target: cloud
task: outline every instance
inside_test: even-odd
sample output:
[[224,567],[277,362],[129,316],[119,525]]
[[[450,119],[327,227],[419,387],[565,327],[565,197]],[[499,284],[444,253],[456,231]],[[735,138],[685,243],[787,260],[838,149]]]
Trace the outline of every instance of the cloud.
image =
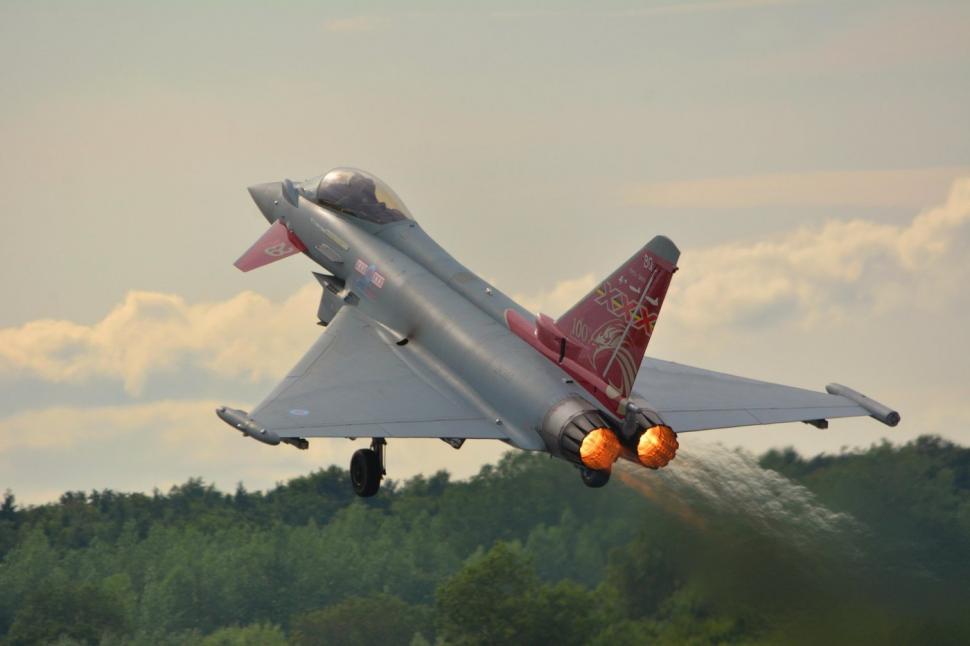
[[563,313],[587,294],[597,285],[596,277],[591,273],[575,279],[569,279],[559,282],[550,290],[534,294],[514,294],[513,298],[524,307],[535,313],[544,313],[554,317]]
[[148,375],[160,373],[173,373],[191,364],[222,377],[238,377],[253,381],[283,375],[320,332],[313,319],[319,288],[309,284],[281,303],[275,303],[253,292],[243,292],[226,301],[192,304],[173,294],[133,291],[101,320],[90,326],[62,320],[37,320],[20,326],[0,329],[0,375],[35,377],[53,382],[80,382],[100,376],[120,380],[129,394],[140,394]]
[[606,10],[579,11],[564,9],[516,9],[491,11],[489,16],[499,19],[517,19],[546,18],[563,15],[576,15],[614,17],[646,17],[672,15],[700,14],[781,7],[802,4],[802,0],[711,0],[703,1],[668,3],[623,10]]
[[938,200],[955,178],[969,174],[970,169],[963,167],[941,168],[821,172],[775,174],[647,183],[628,187],[623,194],[624,202],[631,205],[665,208],[708,208],[712,209],[770,207],[820,207],[837,206],[860,207],[907,207],[918,208]]
[[[960,298],[970,277],[970,265],[965,256],[970,248],[970,178],[955,180],[943,205],[927,209],[900,226],[862,219],[846,221],[831,220],[819,226],[807,227],[754,242],[729,243],[702,249],[685,249],[679,264],[681,268],[672,283],[664,313],[665,325],[696,332],[716,329],[725,332],[736,326],[767,325],[788,319],[808,327],[901,308],[933,309]],[[534,311],[557,315],[584,296],[597,282],[589,273],[578,278],[562,280],[543,293],[514,295],[517,300]]]
[[[799,424],[769,429],[733,429],[687,435],[682,441],[700,444],[715,442],[761,451],[773,447],[794,446],[810,455],[849,446],[863,447],[885,440],[902,443],[924,433],[936,433],[965,444],[970,441],[966,357],[970,351],[970,289],[970,178],[956,180],[940,205],[922,210],[907,221],[895,225],[874,220],[829,221],[752,241],[741,241],[702,248],[685,247],[664,306],[658,329],[648,351],[651,355],[736,374],[816,389],[832,381],[846,382],[901,410],[904,422],[898,429],[888,429],[867,419],[841,420],[828,432],[807,431]],[[571,302],[586,290],[569,287],[577,281],[562,281],[552,290]]]
[[640,16],[667,15],[705,13],[779,7],[801,4],[800,0],[711,0],[713,1],[671,3],[645,7],[624,12],[623,15]]
[[[140,395],[149,376],[163,374],[174,375],[193,367],[211,375],[257,382],[281,377],[323,330],[312,323],[320,289],[312,283],[281,302],[274,302],[254,292],[246,291],[224,301],[191,304],[179,295],[133,290],[101,320],[89,326],[66,320],[36,320],[17,327],[0,328],[0,375],[17,378],[29,377],[55,383],[79,384],[98,377],[121,381],[128,395]],[[593,274],[562,282],[542,294],[516,295],[517,300],[532,310],[553,313],[563,312],[596,286]]]
[[697,251],[685,250],[680,263],[682,268],[673,284],[668,301],[677,305],[664,313],[680,327],[695,330],[728,329],[735,324],[749,325],[788,319],[807,326],[830,325],[861,314],[870,315],[893,310],[930,311],[963,296],[970,271],[965,257],[970,245],[970,178],[955,181],[945,204],[925,210],[905,225],[884,224],[868,220],[830,221],[820,227],[806,228],[752,244],[728,244]]
[[[367,444],[343,439],[313,439],[308,451],[299,451],[287,446],[269,447],[243,437],[214,416],[214,409],[220,402],[205,400],[177,400],[104,407],[60,407],[24,412],[0,420],[0,489],[11,488],[21,502],[38,503],[56,498],[62,491],[107,488],[123,491],[149,491],[156,487],[162,490],[200,474],[226,491],[241,481],[250,489],[264,489],[282,481],[334,463],[345,466],[354,450]],[[411,440],[390,443],[389,460],[390,478],[401,479],[446,468],[457,478],[475,474],[482,463],[496,460],[509,448],[500,442],[468,441],[459,452],[439,440]]]
[[[955,183],[944,205],[926,210],[907,223],[895,225],[866,220],[832,221],[817,227],[805,228],[750,244],[736,243],[683,252],[681,269],[673,283],[664,317],[683,330],[726,330],[734,326],[763,326],[790,319],[806,327],[855,317],[861,309],[886,311],[904,306],[925,308],[962,295],[968,270],[964,254],[970,244],[970,178]],[[140,394],[149,375],[176,374],[192,366],[214,376],[257,382],[284,375],[321,331],[312,321],[320,289],[311,283],[280,303],[247,291],[225,301],[191,304],[178,295],[134,291],[99,321],[89,326],[65,320],[40,320],[0,330],[0,375],[35,378],[57,383],[80,383],[93,378],[118,379],[130,395]],[[556,316],[591,291],[597,278],[590,274],[562,281],[541,294],[517,294],[516,299],[531,310]]]
[[822,74],[857,75],[861,73],[873,73],[874,69],[897,68],[907,69],[921,63],[934,63],[933,69],[939,69],[941,63],[952,61],[964,62],[970,53],[970,41],[966,36],[966,25],[970,15],[967,3],[898,3],[895,7],[887,3],[875,11],[865,12],[864,19],[844,20],[819,33],[820,37],[803,41],[784,51],[775,52],[772,56],[749,60],[749,66],[765,74],[789,74],[798,69],[802,75]]
[[[29,449],[55,449],[71,451],[83,443],[110,441],[136,430],[155,431],[164,428],[173,429],[171,437],[188,441],[184,434],[195,425],[202,413],[208,418],[219,403],[212,401],[157,401],[144,404],[83,408],[64,406],[54,406],[46,409],[22,412],[0,420],[0,453]],[[204,435],[191,438],[191,443],[198,444],[206,439]]]
[[376,17],[367,15],[360,15],[351,17],[330,19],[324,22],[323,27],[325,31],[339,33],[354,33],[374,31],[380,27],[381,23]]

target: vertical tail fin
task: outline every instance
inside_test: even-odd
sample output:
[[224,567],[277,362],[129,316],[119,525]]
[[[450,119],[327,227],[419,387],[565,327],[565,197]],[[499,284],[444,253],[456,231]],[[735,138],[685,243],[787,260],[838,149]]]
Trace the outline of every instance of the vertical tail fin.
[[623,397],[628,397],[650,339],[680,253],[673,241],[663,236],[656,236],[631,258],[556,321],[556,327],[566,335],[570,346],[574,344],[579,348],[576,361],[599,376]]

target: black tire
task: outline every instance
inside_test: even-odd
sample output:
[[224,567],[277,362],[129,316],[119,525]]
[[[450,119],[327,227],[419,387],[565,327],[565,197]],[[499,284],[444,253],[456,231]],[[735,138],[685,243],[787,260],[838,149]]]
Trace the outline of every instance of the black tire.
[[350,467],[350,478],[355,493],[361,497],[370,497],[376,494],[379,490],[382,477],[382,473],[377,453],[370,449],[359,449],[353,454]]
[[587,487],[598,488],[605,486],[608,482],[611,474],[610,471],[600,470],[595,470],[584,467],[580,468],[582,481]]

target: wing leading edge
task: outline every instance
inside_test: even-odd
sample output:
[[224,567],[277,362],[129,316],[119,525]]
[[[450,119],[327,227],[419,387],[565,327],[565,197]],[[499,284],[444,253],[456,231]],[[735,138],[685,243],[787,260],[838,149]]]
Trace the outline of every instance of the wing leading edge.
[[469,394],[438,365],[413,344],[399,346],[392,335],[351,305],[340,309],[324,333],[276,388],[247,418],[256,426],[280,438],[315,437],[395,437],[465,439],[507,439],[507,434],[489,418]]
[[636,392],[661,418],[663,422],[677,432],[682,432],[799,421],[822,426],[827,419],[860,416],[871,416],[893,427],[900,421],[898,413],[846,387],[833,384],[823,393],[745,378],[647,357],[642,364],[635,385]]

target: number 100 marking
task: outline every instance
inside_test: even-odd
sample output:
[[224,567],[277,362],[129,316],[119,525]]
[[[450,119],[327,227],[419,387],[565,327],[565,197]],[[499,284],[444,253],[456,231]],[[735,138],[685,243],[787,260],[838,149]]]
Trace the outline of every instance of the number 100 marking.
[[590,335],[590,328],[585,322],[579,319],[573,319],[572,325],[571,334],[576,338],[583,342],[588,342]]

